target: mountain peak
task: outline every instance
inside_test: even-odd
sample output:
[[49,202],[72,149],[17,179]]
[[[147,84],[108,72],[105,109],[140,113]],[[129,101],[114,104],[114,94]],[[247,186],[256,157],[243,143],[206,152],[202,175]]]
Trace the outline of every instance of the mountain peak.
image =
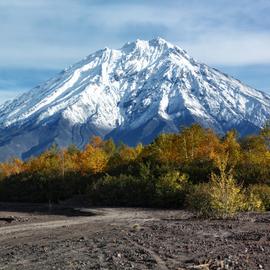
[[121,49],[128,49],[132,51],[132,50],[136,49],[140,49],[145,50],[151,48],[149,47],[153,47],[161,49],[165,48],[166,49],[170,48],[174,48],[175,46],[161,37],[158,37],[150,40],[146,40],[138,39],[132,42],[129,42],[124,45]]
[[168,47],[168,48],[171,47],[176,47],[173,44],[160,37],[156,37],[158,38],[155,38],[149,41],[149,44],[156,46],[164,46],[164,45]]
[[270,97],[245,85],[238,81],[216,70],[197,62],[187,55],[185,51],[159,37],[148,41],[139,39],[133,42],[126,43],[122,48],[117,50],[105,48],[94,53],[60,73],[54,78],[40,85],[13,101],[0,106],[0,161],[15,155],[25,158],[39,153],[55,142],[60,146],[66,146],[73,143],[80,147],[84,146],[92,135],[98,135],[104,138],[111,138],[133,145],[139,142],[150,143],[160,132],[176,132],[181,125],[186,125],[196,122],[206,127],[210,127],[221,134],[232,128],[236,128],[241,135],[257,131],[270,116]]

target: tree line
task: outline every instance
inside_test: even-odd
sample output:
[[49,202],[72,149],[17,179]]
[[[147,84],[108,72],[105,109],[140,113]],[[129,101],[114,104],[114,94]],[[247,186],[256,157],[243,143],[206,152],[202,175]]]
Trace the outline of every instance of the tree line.
[[94,205],[160,207],[189,208],[204,216],[229,216],[239,211],[254,210],[270,210],[270,125],[266,124],[259,134],[240,138],[235,130],[227,132],[226,136],[219,136],[213,131],[195,124],[189,127],[182,128],[179,133],[171,134],[161,134],[149,145],[138,144],[135,148],[123,144],[117,145],[110,139],[105,141],[98,137],[92,137],[89,143],[81,150],[72,144],[63,150],[54,145],[37,157],[33,157],[26,161],[15,158],[0,164],[0,201],[46,202],[58,202],[72,197],[79,194],[84,196]]

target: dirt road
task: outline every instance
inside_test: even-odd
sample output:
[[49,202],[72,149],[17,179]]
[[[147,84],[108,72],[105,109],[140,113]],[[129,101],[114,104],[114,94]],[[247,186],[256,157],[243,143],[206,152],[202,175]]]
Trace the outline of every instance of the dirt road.
[[12,211],[12,206],[4,207],[0,205],[0,269],[162,269],[270,269],[270,213],[260,214],[243,214],[232,220],[203,220],[197,219],[187,212],[183,211],[102,208],[73,210],[62,209],[61,211],[36,211],[36,206],[28,206]]

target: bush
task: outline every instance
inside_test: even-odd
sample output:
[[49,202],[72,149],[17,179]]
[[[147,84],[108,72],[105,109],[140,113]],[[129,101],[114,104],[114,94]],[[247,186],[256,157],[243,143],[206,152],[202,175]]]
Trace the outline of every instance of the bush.
[[235,213],[244,209],[246,205],[245,202],[245,197],[241,187],[237,185],[233,177],[231,170],[228,170],[227,166],[228,162],[228,158],[224,158],[217,161],[217,165],[219,172],[218,174],[212,173],[210,181],[208,184],[201,184],[194,187],[188,197],[188,205],[197,212],[201,215],[206,216],[218,217],[223,218],[232,217]]
[[235,175],[236,178],[243,181],[245,186],[247,186],[253,184],[270,184],[269,180],[270,178],[270,170],[269,166],[265,166],[265,164],[261,164],[249,162],[240,162],[235,169],[236,174]]
[[245,205],[244,210],[247,211],[261,211],[265,209],[262,201],[260,197],[250,189],[248,189],[246,190],[245,199]]
[[270,210],[270,186],[266,184],[255,184],[257,185],[252,185],[249,189],[249,193],[253,195],[251,196],[258,198],[256,199],[261,201],[261,205],[260,209],[264,209],[268,211]]
[[214,174],[214,172],[211,176],[211,180],[209,185],[209,189],[211,201],[211,205],[214,215],[223,218],[229,217],[233,216],[236,212],[243,210],[245,206],[245,197],[241,187],[237,185],[231,173],[226,173],[224,168],[220,167],[220,175]]
[[89,186],[88,191],[89,197],[93,204],[103,205],[110,206],[150,206],[153,200],[154,192],[151,182],[145,179],[136,177],[129,175],[122,174],[117,176],[106,175],[97,180],[93,185]]
[[209,184],[203,183],[202,184],[198,184],[193,186],[190,186],[188,193],[186,196],[186,203],[187,207],[195,212],[200,216],[207,217],[213,216],[212,211],[211,202],[211,198],[209,190]]
[[4,179],[5,180],[0,181],[0,197],[1,201],[29,202],[52,202],[56,203],[62,200],[70,198],[74,195],[80,194],[84,192],[86,186],[87,186],[86,182],[89,183],[89,179],[85,177],[79,177],[75,174],[68,174],[64,177],[54,176],[56,177],[50,176],[50,177],[41,173],[36,173],[32,175],[21,173],[23,174],[14,175]]
[[178,171],[171,171],[159,177],[156,184],[156,206],[165,207],[181,207],[183,204],[185,196],[185,191],[187,187],[188,183],[188,177],[184,174],[182,174]]
[[164,168],[158,168],[155,172],[151,172],[150,168],[147,164],[142,166],[139,166],[137,175],[129,174],[111,175],[107,174],[96,180],[94,184],[89,185],[88,190],[88,195],[93,204],[120,206],[131,206],[154,207],[168,207],[173,208],[182,206],[185,198],[185,190],[188,182],[187,180],[187,176],[182,174],[177,171],[163,171]]
[[212,172],[214,168],[212,160],[204,159],[198,159],[189,162],[185,164],[181,167],[181,171],[189,176],[190,182],[191,180],[193,184],[197,184],[205,182],[208,182]]

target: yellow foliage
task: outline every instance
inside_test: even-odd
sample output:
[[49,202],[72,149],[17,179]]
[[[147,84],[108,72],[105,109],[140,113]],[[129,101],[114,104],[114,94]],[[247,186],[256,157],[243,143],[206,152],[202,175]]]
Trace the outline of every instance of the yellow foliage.
[[181,190],[183,190],[185,186],[186,186],[188,182],[188,178],[187,175],[183,174],[182,174],[178,171],[171,171],[160,177],[159,178],[157,182],[157,189],[162,192],[164,193],[169,192],[175,192]]
[[211,205],[216,215],[225,218],[233,215],[240,210],[244,209],[245,205],[245,199],[240,187],[236,185],[235,181],[231,175],[228,175],[224,180],[224,176],[218,176],[212,173],[211,180],[210,191],[211,201]]
[[[257,207],[254,209],[257,210],[264,210],[264,209],[268,211],[270,210],[270,186],[266,184],[255,184],[257,185],[252,185],[249,189],[249,190],[248,194],[252,194],[251,195],[257,202]],[[253,208],[252,210],[254,210]],[[259,202],[261,203],[258,203]]]
[[80,172],[81,174],[94,173],[98,173],[104,171],[107,165],[109,159],[108,156],[105,151],[99,148],[94,147],[94,146],[90,144],[86,146],[85,150],[78,154],[76,158],[77,168]]
[[236,182],[233,177],[231,168],[228,168],[228,155],[222,159],[218,158],[216,162],[218,170],[218,174],[212,173],[210,181],[208,184],[199,185],[194,188],[189,195],[187,200],[189,205],[198,212],[206,216],[212,216],[224,218],[230,217],[239,211],[246,209],[246,200],[245,195],[242,189]]
[[90,144],[95,148],[102,148],[104,145],[104,141],[100,138],[102,137],[97,136],[93,136],[90,141]]
[[55,176],[60,174],[61,172],[61,161],[59,156],[57,153],[53,153],[48,150],[39,156],[32,159],[27,162],[26,166],[26,170],[31,173],[41,173],[50,176]]
[[260,211],[265,210],[265,208],[262,200],[259,195],[254,192],[251,190],[249,190],[246,195],[245,210],[248,211]]
[[204,129],[198,125],[194,123],[191,127],[183,129],[180,134],[164,134],[160,135],[156,141],[156,145],[155,154],[158,160],[165,163],[180,164],[178,163],[188,162],[192,161],[196,159],[212,159],[216,154],[220,152],[220,147],[221,149],[219,138],[210,130]]
[[180,163],[183,159],[181,152],[179,149],[179,138],[177,135],[171,134],[161,134],[156,141],[155,148],[151,149],[156,158],[161,162],[164,163],[176,163],[174,164]]
[[4,163],[0,163],[0,171],[1,171],[3,176],[6,177],[8,177],[12,175],[18,174],[24,171],[25,170],[25,166],[24,162],[19,159],[15,158],[8,162]]

